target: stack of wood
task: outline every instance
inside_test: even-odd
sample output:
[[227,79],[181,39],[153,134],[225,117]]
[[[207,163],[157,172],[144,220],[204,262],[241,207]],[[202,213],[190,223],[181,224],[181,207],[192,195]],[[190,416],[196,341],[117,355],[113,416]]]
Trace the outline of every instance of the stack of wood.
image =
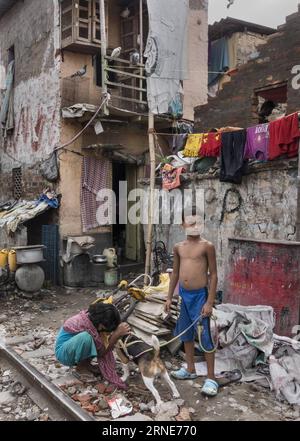
[[[178,315],[178,297],[174,297],[171,307],[171,313],[168,317],[164,310],[164,306],[166,301],[166,294],[162,293],[154,293],[147,296],[145,302],[139,302],[134,311],[128,319],[128,321],[134,333],[147,343],[152,345],[152,335],[157,336],[161,344],[164,344],[173,339],[173,332]],[[172,354],[175,354],[179,349],[181,345],[180,339],[173,342],[166,346]]]

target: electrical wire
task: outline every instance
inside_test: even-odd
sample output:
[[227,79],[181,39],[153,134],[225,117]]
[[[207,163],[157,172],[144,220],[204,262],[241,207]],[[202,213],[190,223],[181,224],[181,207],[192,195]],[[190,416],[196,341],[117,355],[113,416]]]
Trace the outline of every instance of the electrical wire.
[[[56,151],[65,149],[68,146],[76,141],[85,131],[92,123],[96,118],[100,112],[103,106],[109,101],[110,97],[110,95],[108,94],[104,94],[104,97],[100,105],[93,116],[92,117],[89,121],[79,133],[75,135],[72,139],[60,146],[54,149],[53,152],[57,152]],[[73,153],[75,153],[74,150]]]

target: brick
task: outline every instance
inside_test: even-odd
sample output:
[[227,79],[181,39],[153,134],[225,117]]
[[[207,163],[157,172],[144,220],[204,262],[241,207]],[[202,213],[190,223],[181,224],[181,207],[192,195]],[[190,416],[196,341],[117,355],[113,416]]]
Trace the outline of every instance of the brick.
[[104,384],[100,383],[96,385],[96,387],[98,391],[100,394],[104,394],[106,389],[106,386]]
[[[239,67],[239,71],[233,76],[231,82],[225,84],[223,89],[216,98],[209,99],[207,104],[203,106],[197,106],[195,109],[195,130],[199,132],[205,131],[213,126],[218,127],[229,125],[237,125],[243,127],[247,127],[253,124],[253,106],[257,104],[253,100],[254,90],[258,87],[264,86],[271,83],[290,80],[291,76],[290,72],[293,65],[300,64],[300,12],[288,17],[288,26],[281,27],[279,32],[269,37],[268,42],[259,49],[260,54],[259,58]],[[288,81],[288,114],[298,110],[299,106],[299,96],[291,88],[291,81]],[[280,54],[275,71],[273,60]],[[241,107],[241,102],[244,102]]]
[[74,401],[77,401],[83,404],[84,403],[85,403],[89,404],[93,397],[91,394],[76,394],[71,396]]

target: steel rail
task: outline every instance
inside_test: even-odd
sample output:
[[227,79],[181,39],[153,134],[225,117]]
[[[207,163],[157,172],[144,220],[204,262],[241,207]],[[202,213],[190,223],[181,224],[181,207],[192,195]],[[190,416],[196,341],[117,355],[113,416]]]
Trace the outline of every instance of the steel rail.
[[25,381],[24,382],[27,387],[33,388],[35,392],[39,395],[49,404],[49,408],[53,409],[54,413],[59,414],[59,420],[70,421],[97,421],[95,418],[75,404],[73,400],[63,392],[54,384],[49,381],[35,368],[26,361],[12,349],[4,344],[0,340],[0,360],[3,359],[5,361],[15,369]]

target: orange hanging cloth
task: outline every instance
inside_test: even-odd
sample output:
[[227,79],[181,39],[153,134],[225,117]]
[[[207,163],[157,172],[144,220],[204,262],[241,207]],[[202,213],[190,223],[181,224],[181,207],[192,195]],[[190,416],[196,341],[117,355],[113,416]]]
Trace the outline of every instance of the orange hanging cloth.
[[184,167],[182,167],[176,168],[169,164],[167,164],[163,167],[162,172],[162,179],[163,183],[162,185],[163,189],[168,190],[168,191],[176,188],[180,187],[181,183],[180,182],[180,178],[181,174],[185,171]]

